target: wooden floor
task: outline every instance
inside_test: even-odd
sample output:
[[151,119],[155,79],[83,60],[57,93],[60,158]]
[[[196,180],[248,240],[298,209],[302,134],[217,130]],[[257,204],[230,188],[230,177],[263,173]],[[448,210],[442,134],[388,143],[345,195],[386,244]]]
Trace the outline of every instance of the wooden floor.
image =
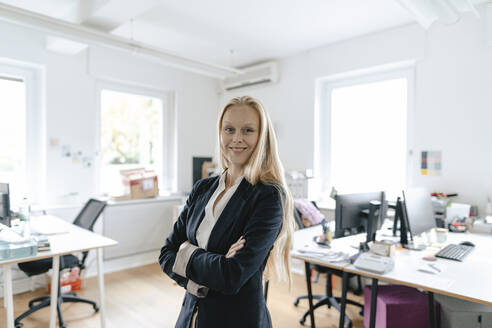
[[[136,327],[141,328],[173,328],[180,309],[184,294],[184,290],[162,273],[158,265],[154,264],[109,274],[105,276],[106,300],[106,318],[108,328]],[[303,327],[298,321],[307,308],[307,300],[302,300],[297,308],[292,304],[297,295],[306,295],[306,284],[303,276],[293,274],[293,285],[290,293],[286,285],[271,284],[268,300],[268,307],[272,316],[273,326],[281,328],[296,327]],[[70,303],[62,305],[63,316],[66,324],[71,328],[91,328],[100,327],[99,313],[94,313],[91,305]],[[320,328],[338,327],[339,314],[336,310],[323,307],[315,311],[316,326]],[[49,308],[45,308],[24,319],[24,328],[45,328],[49,326]],[[30,299],[46,294],[47,290],[37,290],[33,292],[15,295],[14,300],[14,313],[16,317],[26,310]],[[82,290],[78,294],[83,297],[98,300],[97,278],[88,278]],[[352,320],[354,328],[363,327],[363,319],[358,313],[358,308],[351,306],[347,306],[347,313]],[[313,284],[315,293],[323,293],[325,281],[321,278],[317,284]],[[5,310],[2,306],[0,310],[0,328],[5,326]],[[362,298],[349,293],[349,298],[362,302]],[[338,288],[334,295],[340,294]],[[309,326],[309,318],[305,325]]]

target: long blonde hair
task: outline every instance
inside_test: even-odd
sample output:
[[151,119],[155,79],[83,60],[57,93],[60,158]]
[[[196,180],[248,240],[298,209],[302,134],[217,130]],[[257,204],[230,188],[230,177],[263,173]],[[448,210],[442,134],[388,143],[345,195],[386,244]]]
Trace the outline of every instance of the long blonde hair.
[[259,137],[257,144],[248,162],[245,167],[244,175],[248,182],[254,185],[260,181],[266,184],[274,185],[279,191],[281,196],[283,208],[283,222],[281,230],[275,242],[266,266],[265,275],[266,279],[270,279],[274,278],[278,281],[288,281],[290,286],[291,281],[290,262],[290,250],[294,231],[293,204],[291,193],[286,183],[284,173],[284,169],[278,155],[276,138],[274,130],[268,114],[261,103],[257,100],[248,96],[232,98],[223,108],[218,120],[218,159],[223,169],[229,168],[229,163],[220,145],[220,135],[222,128],[222,123],[225,112],[232,106],[248,106],[254,109],[258,112],[260,120]]

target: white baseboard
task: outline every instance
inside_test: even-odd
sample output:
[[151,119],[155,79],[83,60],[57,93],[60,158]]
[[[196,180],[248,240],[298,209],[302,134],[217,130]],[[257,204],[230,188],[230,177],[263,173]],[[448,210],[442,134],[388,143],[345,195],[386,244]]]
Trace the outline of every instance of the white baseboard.
[[[159,253],[161,252],[157,251],[153,251],[149,252],[143,253],[109,260],[103,262],[104,270],[105,274],[109,273],[128,269],[154,263],[157,265]],[[97,265],[89,265],[84,277],[92,277],[97,276]]]

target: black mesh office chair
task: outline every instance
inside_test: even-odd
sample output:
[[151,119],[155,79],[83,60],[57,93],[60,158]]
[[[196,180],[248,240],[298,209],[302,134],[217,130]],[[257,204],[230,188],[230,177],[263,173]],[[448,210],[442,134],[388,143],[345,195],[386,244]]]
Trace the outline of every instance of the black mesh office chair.
[[[73,224],[88,230],[93,231],[93,226],[105,207],[107,203],[94,199],[90,199],[77,216]],[[63,320],[61,310],[61,304],[65,302],[80,302],[92,305],[96,313],[99,309],[96,302],[79,297],[73,292],[62,294],[60,292],[60,279],[58,279],[58,302],[57,307],[58,319],[60,327],[65,328],[66,326]],[[28,262],[18,264],[19,268],[29,276],[41,274],[49,271],[52,267],[52,257],[44,259]],[[29,301],[29,310],[28,310],[15,319],[15,328],[23,327],[21,320],[30,315],[30,314],[50,305],[50,295],[36,298]],[[73,268],[78,266],[81,270],[85,268],[85,263],[88,253],[83,251],[81,259],[72,254],[60,256],[60,270],[68,268]]]
[[[319,300],[313,306],[313,311],[317,308],[325,305],[329,308],[333,307],[340,312],[341,297],[333,296],[332,289],[332,276],[335,275],[340,277],[344,274],[342,271],[316,264],[310,264],[311,269],[317,272],[316,280],[313,282],[316,282],[320,274],[327,274],[325,292],[325,294],[313,294],[313,299]],[[353,274],[349,274],[349,278],[357,276],[358,288],[352,292],[357,295],[362,294],[362,290],[360,276]],[[301,229],[305,228],[301,218],[301,213],[297,210],[295,210],[294,216],[298,226]],[[346,303],[360,307],[361,309],[359,313],[363,315],[363,305],[350,299],[346,299]],[[303,325],[310,311],[306,310],[299,322]],[[303,295],[296,298],[294,304],[296,307],[301,299],[307,299],[308,295]],[[351,320],[346,315],[345,321],[347,328],[352,326]],[[313,202],[314,206],[318,208],[315,202]]]

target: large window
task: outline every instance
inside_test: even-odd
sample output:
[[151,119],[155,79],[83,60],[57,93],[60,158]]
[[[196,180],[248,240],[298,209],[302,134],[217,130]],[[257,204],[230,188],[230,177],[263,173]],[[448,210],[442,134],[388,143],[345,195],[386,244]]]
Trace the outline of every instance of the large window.
[[10,76],[11,77],[0,74],[0,120],[1,124],[0,131],[0,182],[9,183],[11,186],[13,202],[17,201],[26,191],[26,89],[25,81],[22,78]]
[[[120,171],[135,168],[144,168],[153,170],[158,174],[160,183],[163,177],[163,135],[164,103],[162,98],[106,89],[101,89],[101,96],[101,173],[100,178],[102,191],[112,194],[120,194],[122,190]],[[162,183],[159,184],[162,190]]]
[[23,197],[27,197],[31,203],[43,203],[45,199],[46,175],[45,118],[45,110],[43,96],[44,69],[35,65],[0,59],[0,182],[10,183],[10,190],[11,204],[15,207]]
[[340,193],[347,193],[386,190],[392,199],[407,185],[408,150],[409,146],[407,128],[408,128],[410,87],[412,76],[407,70],[397,72],[322,82],[319,135],[319,170],[324,190],[330,190],[332,186]]

